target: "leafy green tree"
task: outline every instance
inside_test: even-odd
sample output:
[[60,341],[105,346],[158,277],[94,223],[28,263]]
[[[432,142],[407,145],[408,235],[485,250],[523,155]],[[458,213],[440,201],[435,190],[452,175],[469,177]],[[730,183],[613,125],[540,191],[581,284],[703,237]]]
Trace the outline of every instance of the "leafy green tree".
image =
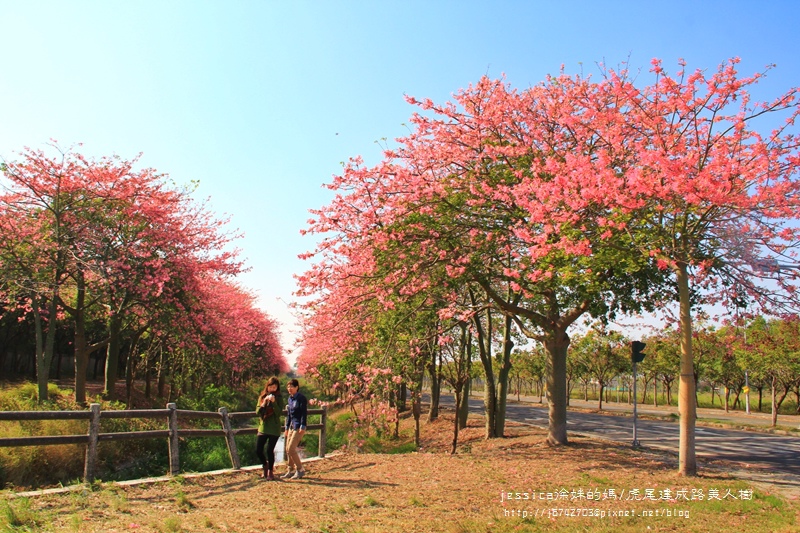
[[[672,388],[674,381],[678,378],[680,361],[680,348],[679,333],[673,329],[665,329],[660,335],[650,338],[648,344],[650,355],[650,361],[656,374],[655,380],[661,381],[665,395],[667,405],[672,405]],[[654,394],[654,404],[656,401],[657,394]]]
[[599,398],[598,409],[602,409],[605,389],[613,379],[628,369],[630,360],[626,352],[628,341],[620,332],[609,331],[601,327],[591,329],[584,335],[577,338],[573,344],[572,354],[583,361],[588,375],[596,382],[599,388]]

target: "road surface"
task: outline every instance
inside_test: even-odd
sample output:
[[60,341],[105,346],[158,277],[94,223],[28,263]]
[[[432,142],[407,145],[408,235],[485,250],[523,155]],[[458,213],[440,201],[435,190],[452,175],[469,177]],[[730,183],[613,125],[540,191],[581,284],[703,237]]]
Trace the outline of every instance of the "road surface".
[[[736,464],[736,473],[743,477],[774,484],[791,491],[800,491],[800,437],[779,435],[764,432],[698,426],[696,428],[696,450],[698,457],[730,461]],[[632,413],[603,414],[570,408],[567,418],[568,434],[579,434],[632,444]],[[637,418],[637,438],[642,447],[666,450],[677,453],[679,440],[679,426],[676,420],[656,420]],[[546,405],[537,403],[509,401],[507,408],[507,419],[547,429],[548,421],[548,411]],[[470,412],[483,413],[483,400],[472,396],[470,400]],[[442,395],[442,405],[453,407],[453,396]],[[724,420],[725,412],[714,412],[713,420]],[[741,415],[735,413],[728,416],[732,420],[739,419]],[[587,406],[583,402],[572,402]]]

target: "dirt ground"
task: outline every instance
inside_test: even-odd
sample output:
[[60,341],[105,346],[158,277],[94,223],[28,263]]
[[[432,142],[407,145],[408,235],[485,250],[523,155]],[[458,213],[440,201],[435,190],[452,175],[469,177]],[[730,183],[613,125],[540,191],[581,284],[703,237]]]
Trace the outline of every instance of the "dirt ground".
[[[391,455],[342,453],[307,464],[307,477],[301,480],[267,482],[260,479],[255,470],[178,477],[171,480],[125,486],[110,483],[62,494],[40,495],[27,498],[7,498],[5,520],[12,516],[17,527],[38,531],[115,532],[127,531],[340,532],[453,532],[572,531],[800,531],[800,500],[767,486],[732,477],[723,465],[701,464],[703,475],[689,479],[677,476],[675,458],[663,452],[635,450],[621,444],[573,437],[570,447],[548,448],[543,430],[511,424],[504,439],[484,440],[482,420],[476,416],[462,432],[457,455],[447,453],[452,436],[452,414],[446,411],[438,421],[423,425],[423,448],[417,453]],[[408,438],[412,433],[411,419],[403,420],[402,431]]]

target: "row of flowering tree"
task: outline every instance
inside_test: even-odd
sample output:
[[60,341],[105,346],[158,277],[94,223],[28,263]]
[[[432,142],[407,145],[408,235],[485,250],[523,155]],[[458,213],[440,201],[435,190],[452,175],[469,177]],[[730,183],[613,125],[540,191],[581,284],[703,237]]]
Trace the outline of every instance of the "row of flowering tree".
[[[512,346],[510,328],[543,345],[547,355],[546,374],[549,415],[548,443],[567,445],[567,355],[570,328],[587,317],[603,320],[678,302],[680,315],[681,361],[679,380],[680,440],[679,472],[690,476],[697,472],[694,448],[695,394],[692,309],[711,302],[774,312],[795,311],[794,276],[779,268],[763,268],[778,260],[795,260],[800,194],[798,142],[793,126],[797,113],[796,89],[764,104],[751,101],[749,91],[762,75],[739,77],[733,59],[710,74],[700,71],[669,74],[654,60],[651,84],[640,84],[624,70],[603,69],[601,79],[561,74],[523,91],[515,90],[502,80],[481,79],[444,104],[407,98],[421,110],[410,119],[415,128],[375,166],[365,166],[360,158],[352,159],[330,186],[339,195],[310,222],[309,231],[326,236],[314,252],[315,265],[299,279],[313,339],[321,332],[335,344],[313,344],[311,359],[340,357],[361,342],[362,357],[378,356],[368,338],[331,333],[355,328],[369,337],[372,318],[413,302],[442,321],[425,334],[438,338],[454,324],[470,320],[474,339],[482,333],[476,317],[489,310],[505,318],[496,352],[501,375],[487,375],[487,408],[502,409]],[[780,115],[777,125],[758,119]],[[756,127],[774,126],[764,135]]]
[[95,160],[53,145],[50,152],[26,149],[17,160],[2,162],[3,190],[0,200],[0,284],[4,312],[23,320],[32,316],[31,337],[35,337],[36,369],[40,399],[47,399],[47,383],[59,331],[71,332],[75,369],[75,401],[85,402],[87,367],[91,353],[105,350],[105,393],[113,400],[120,369],[125,369],[129,387],[138,365],[171,368],[174,385],[186,385],[191,378],[195,385],[212,377],[224,383],[253,372],[264,373],[287,369],[273,320],[255,307],[255,297],[236,284],[235,277],[244,267],[229,246],[235,236],[224,231],[225,221],[216,219],[203,205],[191,200],[190,191],[171,186],[167,177],[149,169],[136,169],[136,162],[114,157]]
[[762,412],[764,392],[769,391],[773,426],[777,424],[778,412],[789,394],[794,394],[800,414],[800,322],[795,318],[772,318],[757,317],[737,325],[730,325],[722,328],[702,330],[696,336],[699,357],[696,380],[705,379],[713,389],[718,388],[722,390],[721,397],[725,410],[742,402],[741,394],[747,385],[758,394],[756,409]]
[[[778,411],[791,394],[800,406],[800,323],[795,319],[757,317],[742,325],[728,324],[720,326],[706,324],[694,331],[695,357],[695,385],[705,384],[711,390],[711,406],[715,404],[717,390],[721,408],[744,408],[743,394],[747,385],[757,396],[753,408],[763,412],[765,391],[771,400],[770,410],[773,414],[773,426],[777,423]],[[573,395],[577,386],[583,389],[583,397],[588,400],[589,386],[598,390],[599,406],[602,410],[603,391],[610,384],[625,388],[626,401],[632,401],[629,393],[632,386],[630,340],[617,332],[595,328],[572,338],[568,362],[568,390]],[[659,401],[673,404],[672,393],[680,371],[680,335],[673,327],[645,336],[647,357],[638,366],[639,402],[659,405]],[[542,394],[545,357],[540,349],[515,352],[513,360],[514,394]]]

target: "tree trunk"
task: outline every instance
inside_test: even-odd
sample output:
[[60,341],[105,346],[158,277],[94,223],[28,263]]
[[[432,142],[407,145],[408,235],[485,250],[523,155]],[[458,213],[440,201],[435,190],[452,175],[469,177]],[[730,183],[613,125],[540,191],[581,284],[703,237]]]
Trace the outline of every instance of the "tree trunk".
[[778,416],[777,395],[777,377],[773,377],[771,381],[771,415],[771,426],[776,428]]
[[498,437],[495,432],[496,426],[495,420],[496,394],[494,372],[492,364],[491,337],[491,312],[487,309],[487,330],[485,331],[480,318],[477,314],[473,317],[473,322],[475,326],[480,359],[484,370],[485,379],[484,382],[484,396],[486,439]]
[[32,300],[32,308],[34,316],[36,353],[36,370],[38,390],[38,403],[48,400],[48,388],[49,366],[45,365],[45,344],[41,317],[39,307],[38,298],[34,296]]
[[486,430],[485,438],[493,438],[497,437],[495,430],[496,425],[495,423],[496,389],[493,374],[491,380],[487,377],[484,384],[484,405],[486,416],[486,422],[485,426]]
[[79,404],[86,404],[86,376],[88,365],[89,354],[85,328],[85,281],[82,271],[76,272],[76,302],[73,316],[75,321],[74,352],[75,384],[75,401]]
[[420,429],[421,407],[421,393],[418,386],[417,390],[412,391],[412,411],[415,423],[415,445],[418,450],[420,447]]
[[407,387],[405,382],[399,383],[398,398],[398,412],[405,412],[407,409]]
[[664,387],[666,390],[666,401],[668,406],[671,406],[672,391],[671,388],[671,381],[667,382],[666,380],[664,383]]
[[600,381],[599,398],[599,410],[602,410],[603,400],[604,387],[604,383]]
[[114,313],[110,317],[108,322],[109,332],[109,341],[107,349],[107,353],[105,371],[104,396],[109,400],[116,400],[116,382],[118,377],[120,353],[121,341],[122,319],[119,314]]
[[464,387],[461,405],[458,406],[457,415],[459,429],[463,429],[467,427],[468,416],[469,412],[469,401],[471,394],[471,387],[472,381],[471,377],[472,355],[472,334],[468,330],[467,334],[466,349],[466,374],[467,378]]
[[498,378],[495,419],[495,428],[494,433],[496,437],[504,437],[505,419],[509,381],[509,375],[511,368],[510,356],[514,346],[511,336],[512,324],[513,320],[510,316],[506,316],[504,327],[504,340],[501,365]]
[[553,334],[553,336],[545,341],[544,345],[546,353],[547,377],[547,396],[549,404],[549,421],[547,442],[552,446],[568,445],[567,429],[566,359],[570,339],[564,330]]
[[151,378],[150,359],[148,353],[144,360],[144,364],[145,366],[144,370],[145,388],[144,392],[145,398],[149,400],[151,397]]
[[[98,379],[99,367],[101,363],[101,359],[99,355],[95,355],[94,357],[94,361],[92,379],[96,381]],[[90,359],[89,359],[91,362],[91,351],[90,354]]]
[[36,342],[36,367],[39,403],[48,399],[48,392],[47,388],[49,379],[50,369],[54,355],[55,337],[57,326],[57,292],[55,289],[53,296],[48,305],[48,316],[47,332],[46,337],[43,332],[43,323],[38,304],[39,299],[36,297],[33,298],[32,306],[34,314]]
[[679,443],[679,475],[695,476],[697,472],[697,467],[695,443],[696,402],[695,375],[693,361],[691,305],[690,298],[688,268],[685,263],[679,263],[676,270],[680,307],[681,348],[679,395],[680,434]]
[[725,386],[724,385],[725,390],[724,401],[724,410],[727,414],[729,411],[729,401],[730,391],[729,387]]
[[469,408],[469,401],[471,393],[471,379],[467,379],[464,385],[464,391],[462,395],[462,400],[458,408],[457,415],[459,428],[463,429],[467,427]]
[[438,418],[440,397],[441,393],[441,382],[439,376],[437,361],[437,350],[435,349],[431,351],[427,366],[431,382],[431,395],[430,409],[428,415],[428,422],[432,422]]
[[133,361],[129,359],[128,364],[125,365],[125,380],[126,402],[127,409],[133,409],[133,396],[134,384],[136,369]]
[[159,346],[159,359],[157,369],[157,394],[159,398],[164,398],[164,390],[166,379],[166,371],[163,351],[163,347]]
[[794,393],[796,397],[796,414],[800,414],[800,388],[796,388],[798,389],[795,389]]
[[[455,455],[457,450],[458,439],[459,433],[459,417],[456,415],[454,418],[454,424],[453,437],[451,449],[451,455]],[[455,395],[456,406],[459,406],[463,401],[462,391],[460,386],[456,386]]]

